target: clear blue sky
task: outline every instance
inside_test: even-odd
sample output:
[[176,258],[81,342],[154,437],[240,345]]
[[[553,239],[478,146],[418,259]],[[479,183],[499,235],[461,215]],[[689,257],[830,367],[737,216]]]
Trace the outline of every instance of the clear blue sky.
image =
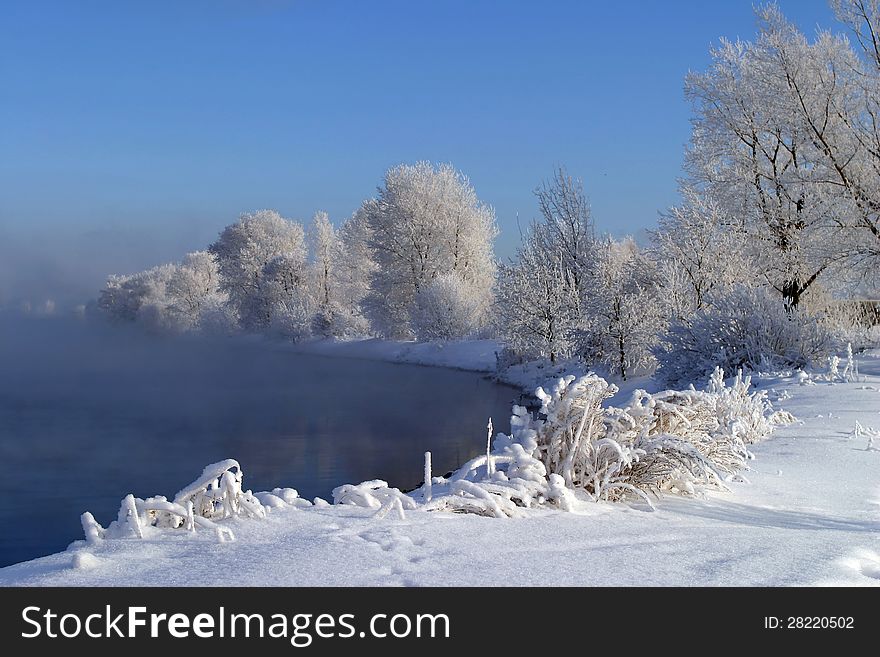
[[[501,232],[497,251],[509,256],[517,240],[516,216],[527,222],[536,212],[532,190],[559,163],[584,179],[599,229],[617,234],[635,233],[655,222],[658,211],[673,203],[691,114],[682,92],[684,73],[707,66],[709,47],[722,36],[751,38],[756,30],[751,0],[675,0],[647,2],[424,0],[82,1],[0,0],[0,297],[88,294],[109,271],[132,271],[203,246],[242,211],[266,207],[305,221],[320,208],[340,222],[371,194],[389,165],[423,159],[451,162],[469,175],[481,198],[495,207]],[[807,31],[834,24],[825,0],[781,0],[781,8]]]

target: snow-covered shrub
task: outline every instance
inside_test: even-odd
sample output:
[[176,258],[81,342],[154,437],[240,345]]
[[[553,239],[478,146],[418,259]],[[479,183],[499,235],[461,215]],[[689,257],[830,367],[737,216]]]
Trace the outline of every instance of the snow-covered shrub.
[[[774,414],[764,392],[751,390],[751,380],[740,373],[726,386],[722,370],[714,371],[706,390],[666,391],[653,395],[636,390],[630,403],[621,409],[602,405],[618,389],[593,373],[578,379],[572,376],[561,378],[549,392],[539,388],[537,395],[543,403],[538,418],[533,418],[524,407],[514,407],[511,436],[498,435],[492,456],[501,475],[487,476],[486,455],[475,458],[449,479],[450,483],[465,478],[483,491],[479,497],[472,486],[456,491],[463,500],[445,501],[435,493],[433,508],[478,509],[486,515],[513,515],[516,507],[551,501],[561,508],[574,508],[575,498],[571,491],[580,490],[593,500],[620,500],[630,493],[648,501],[646,494],[670,491],[693,495],[699,487],[720,487],[746,465],[751,456],[747,446],[771,434],[774,425],[794,421],[790,413]],[[560,484],[569,494],[560,498]]]
[[723,369],[716,368],[710,380],[707,393],[712,399],[719,426],[719,432],[738,435],[747,444],[753,444],[769,435],[774,428],[771,420],[772,408],[765,391],[751,391],[751,376],[744,376],[740,369],[730,385],[725,385]]
[[545,416],[535,430],[539,453],[549,472],[561,476],[567,487],[584,490],[592,500],[620,500],[629,492],[649,501],[644,492],[670,489],[670,482],[688,481],[689,490],[683,483],[677,488],[691,491],[693,483],[706,484],[716,483],[717,477],[713,465],[690,441],[662,430],[663,426],[653,412],[658,404],[644,392],[636,405],[623,409],[603,408],[601,403],[616,392],[616,387],[592,374],[576,380],[572,376],[561,379],[549,394],[540,389],[537,394],[542,401],[541,414]]
[[521,510],[535,506],[549,506],[571,511],[577,502],[560,477],[548,476],[545,466],[536,455],[537,448],[535,422],[528,410],[520,406],[514,406],[511,424],[514,430],[512,437],[499,432],[495,438],[491,453],[478,456],[462,466],[447,479],[438,476],[432,479],[429,496],[425,485],[416,495],[421,495],[424,510],[474,514],[492,517],[508,517],[520,515]]
[[291,296],[273,306],[270,312],[271,319],[266,331],[271,335],[297,342],[310,337],[313,323],[313,304],[307,295],[293,292]]
[[598,474],[608,470],[610,461],[616,460],[619,455],[618,445],[604,444],[606,430],[602,405],[605,400],[617,393],[617,387],[594,375],[578,378],[570,375],[560,379],[549,393],[542,388],[537,389],[536,394],[542,405],[540,411],[546,418],[539,427],[536,438],[540,457],[549,472],[562,476],[567,486],[584,486],[588,480],[592,482]]
[[216,521],[235,516],[250,518],[264,518],[266,514],[265,508],[251,492],[242,490],[243,474],[239,463],[231,458],[207,466],[195,481],[178,492],[172,502],[162,495],[143,499],[129,495],[124,498],[121,504],[117,519],[104,530],[89,512],[83,513],[82,522],[87,542],[93,543],[101,539],[133,537],[144,538],[144,530],[148,528],[167,529],[183,528],[194,532],[198,526],[214,531],[219,541],[234,540],[234,535],[228,527],[219,525]]
[[619,441],[634,445],[644,453],[639,463],[632,466],[630,483],[640,489],[657,491],[675,488],[682,492],[692,493],[694,485],[717,484],[717,470],[732,472],[744,467],[747,454],[742,440],[718,440],[715,434],[719,425],[709,396],[695,391],[668,391],[653,395],[640,390],[634,393],[631,403],[623,409],[609,408],[609,430]]
[[195,514],[210,519],[220,519],[239,515],[260,518],[265,516],[265,511],[251,492],[242,490],[243,473],[238,462],[231,458],[205,467],[202,474],[193,482],[175,495],[173,503],[181,505],[193,504]]
[[556,502],[559,506],[570,506],[570,500],[550,485],[543,464],[519,444],[514,442],[495,451],[490,457],[492,465],[487,469],[487,457],[482,455],[466,463],[448,479],[434,478],[432,485],[432,497],[422,508],[429,511],[438,510],[482,515],[492,517],[516,517],[522,509]]
[[826,381],[831,383],[840,382],[853,382],[861,380],[859,372],[859,365],[854,353],[852,344],[847,342],[844,357],[839,356],[833,352],[827,359],[825,365],[824,372],[814,373],[813,378],[818,381]]
[[402,508],[407,510],[417,508],[414,499],[395,488],[390,488],[386,482],[381,480],[371,480],[356,485],[346,484],[335,488],[332,492],[335,504],[345,504],[370,508],[378,510],[384,507],[399,503]]
[[199,328],[202,333],[209,336],[228,336],[239,332],[239,323],[234,309],[221,298],[217,297],[206,301],[200,309]]
[[818,318],[798,309],[786,310],[780,300],[765,288],[738,286],[727,292],[714,296],[706,307],[696,313],[689,320],[673,322],[655,352],[659,365],[659,375],[670,385],[686,384],[709,375],[717,366],[729,372],[741,369],[776,369],[801,367],[826,358],[834,344],[833,336]]
[[455,272],[441,274],[416,294],[412,318],[412,324],[417,340],[428,341],[440,340],[444,341],[465,339],[475,334],[482,327],[487,310],[484,298]]
[[496,372],[501,373],[509,368],[529,362],[531,360],[530,355],[519,352],[506,346],[495,352],[496,366],[495,365]]
[[699,487],[720,485],[722,480],[714,463],[690,442],[669,434],[660,434],[652,437],[642,437],[634,443],[641,457],[632,463],[626,474],[626,482],[631,489],[642,493],[651,492],[656,495],[662,492],[677,492],[683,494],[695,494]]

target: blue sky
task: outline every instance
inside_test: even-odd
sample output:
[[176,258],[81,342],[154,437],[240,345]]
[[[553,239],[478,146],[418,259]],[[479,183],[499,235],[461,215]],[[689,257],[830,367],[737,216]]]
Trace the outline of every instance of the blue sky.
[[[751,0],[597,3],[584,1],[242,0],[130,2],[0,0],[0,296],[84,294],[111,271],[132,271],[203,246],[243,210],[268,207],[304,221],[320,208],[340,222],[372,193],[388,166],[422,159],[451,162],[469,175],[481,198],[495,207],[502,234],[496,248],[502,257],[511,254],[518,238],[516,220],[528,221],[536,212],[532,189],[560,163],[584,179],[599,229],[619,235],[651,227],[659,211],[673,203],[691,114],[682,92],[684,74],[707,66],[709,48],[720,36],[751,38],[756,30]],[[809,32],[834,22],[825,0],[781,0],[782,10]]]

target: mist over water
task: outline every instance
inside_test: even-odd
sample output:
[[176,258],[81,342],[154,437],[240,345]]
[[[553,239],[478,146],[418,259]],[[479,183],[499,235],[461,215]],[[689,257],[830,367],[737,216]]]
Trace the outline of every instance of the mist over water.
[[259,340],[151,337],[136,329],[74,319],[0,316],[0,566],[64,549],[73,540],[82,538],[79,515],[89,509],[104,526],[115,519],[121,498],[129,492],[139,497],[173,494],[198,476],[205,464],[231,457],[242,463],[245,487],[256,491],[291,485],[305,497],[326,497],[335,486],[379,477],[400,488],[414,487],[422,480],[423,451],[432,450],[435,474],[444,473],[484,450],[486,419],[491,416],[497,430],[508,431],[511,404],[517,400],[517,391],[493,383],[476,374],[444,369],[294,354],[281,345]]

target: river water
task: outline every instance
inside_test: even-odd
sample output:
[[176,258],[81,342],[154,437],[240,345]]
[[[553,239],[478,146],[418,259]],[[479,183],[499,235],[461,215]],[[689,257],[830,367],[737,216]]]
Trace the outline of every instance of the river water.
[[116,517],[120,500],[129,492],[138,497],[173,494],[198,476],[205,464],[232,457],[242,463],[245,487],[256,491],[289,485],[311,500],[316,495],[330,500],[333,487],[379,477],[404,489],[421,483],[424,451],[432,451],[435,475],[445,473],[485,449],[487,419],[491,416],[497,430],[508,431],[511,406],[519,396],[514,389],[493,383],[479,374],[436,368],[298,354],[264,341],[161,338],[125,327],[113,327],[75,320],[0,318],[0,567],[64,549],[74,539],[82,538],[79,515],[87,509],[105,526]]

